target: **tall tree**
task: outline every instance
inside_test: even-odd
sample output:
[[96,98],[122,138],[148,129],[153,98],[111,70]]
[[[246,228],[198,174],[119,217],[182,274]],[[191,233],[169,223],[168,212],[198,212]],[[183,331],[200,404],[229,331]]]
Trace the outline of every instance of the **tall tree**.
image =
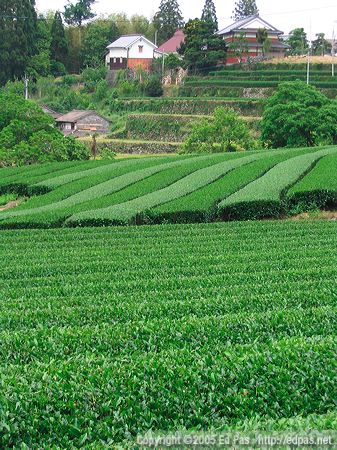
[[0,6],[0,84],[4,84],[9,80],[16,78],[22,78],[26,70],[30,58],[37,53],[36,43],[37,25],[37,17],[35,9],[35,0],[17,0],[5,1],[1,0]]
[[68,25],[78,25],[80,28],[84,22],[91,19],[95,17],[95,15],[92,11],[92,6],[96,0],[80,0],[74,4],[68,0],[68,5],[65,6],[63,15],[65,20]]
[[89,23],[86,27],[81,52],[81,58],[85,67],[98,67],[103,64],[107,45],[119,37],[120,33],[114,21],[110,20],[106,20],[102,18]]
[[202,13],[201,19],[208,22],[212,23],[214,27],[214,31],[218,31],[218,22],[216,13],[216,9],[213,0],[205,0],[205,2]]
[[259,13],[256,3],[256,0],[238,0],[237,2],[236,0],[235,8],[233,12],[233,17],[235,20],[239,20]]
[[305,32],[303,28],[297,28],[293,30],[292,30],[286,43],[290,46],[290,51],[289,51],[291,55],[301,55],[306,54],[309,48],[309,43],[307,38],[307,34]]
[[323,33],[320,33],[316,34],[316,39],[312,42],[312,46],[313,54],[316,55],[320,55],[324,56],[326,54],[331,54],[331,48],[332,44],[330,44],[330,42],[325,39],[325,34]]
[[196,72],[206,73],[211,70],[214,69],[217,63],[226,59],[226,44],[222,37],[215,34],[214,33],[213,23],[198,19],[188,21],[184,28],[185,40],[178,51],[183,56],[185,64],[189,70]]
[[65,31],[61,15],[59,11],[56,11],[54,17],[51,29],[51,45],[50,43],[51,58],[54,63],[60,63],[64,65],[66,61],[69,51],[67,37],[66,39]]
[[36,53],[29,60],[26,72],[29,78],[33,79],[42,76],[44,77],[50,75],[50,47],[51,37],[50,26],[48,22],[48,18],[44,15],[40,14],[38,18],[37,27],[37,31],[35,41]]
[[155,28],[158,32],[158,40],[160,44],[172,37],[176,30],[184,26],[184,22],[181,11],[177,0],[161,0],[159,11],[155,15],[153,20],[154,22]]

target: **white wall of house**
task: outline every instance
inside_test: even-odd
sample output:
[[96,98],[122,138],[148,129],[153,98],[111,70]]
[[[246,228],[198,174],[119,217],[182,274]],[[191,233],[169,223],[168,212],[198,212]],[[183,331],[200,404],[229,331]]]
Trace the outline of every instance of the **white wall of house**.
[[146,40],[140,39],[131,46],[128,50],[124,48],[112,48],[108,49],[108,53],[106,56],[106,63],[109,64],[110,62],[110,58],[125,58],[129,57],[131,59],[152,59],[154,56],[154,49],[153,45],[150,45]]

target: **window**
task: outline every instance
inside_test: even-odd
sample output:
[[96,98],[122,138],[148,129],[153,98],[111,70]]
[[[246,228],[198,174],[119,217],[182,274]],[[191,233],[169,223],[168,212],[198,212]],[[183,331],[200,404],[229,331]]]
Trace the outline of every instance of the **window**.
[[139,53],[143,53],[143,45],[139,45],[138,47],[139,49]]
[[113,58],[113,62],[116,63],[116,58]]

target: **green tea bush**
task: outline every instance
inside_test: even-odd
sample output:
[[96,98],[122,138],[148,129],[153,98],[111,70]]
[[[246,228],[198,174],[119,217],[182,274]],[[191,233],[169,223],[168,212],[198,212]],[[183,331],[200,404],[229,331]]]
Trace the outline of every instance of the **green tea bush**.
[[242,189],[236,192],[218,204],[219,213],[222,218],[228,218],[236,220],[252,220],[267,217],[279,217],[287,211],[286,203],[283,197],[283,193],[301,177],[311,170],[317,161],[324,156],[337,152],[337,148],[329,147],[324,149],[291,158],[278,164],[261,177],[252,182]]

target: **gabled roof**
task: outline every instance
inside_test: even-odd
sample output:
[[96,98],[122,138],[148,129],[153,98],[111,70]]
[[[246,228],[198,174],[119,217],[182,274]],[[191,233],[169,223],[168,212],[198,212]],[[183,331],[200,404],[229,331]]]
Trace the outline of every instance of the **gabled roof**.
[[177,50],[184,41],[185,40],[185,36],[183,30],[182,31],[181,29],[176,31],[172,37],[160,46],[159,46],[157,50],[161,52],[170,53],[175,53],[178,51]]
[[101,117],[96,111],[92,110],[74,110],[62,115],[56,119],[56,122],[66,122],[75,123],[77,122],[88,115],[94,114]]
[[123,35],[107,46],[108,49],[113,48],[118,48],[127,49],[131,47],[137,42],[141,40],[145,41],[146,42],[154,48],[156,48],[156,45],[147,39],[145,36],[141,35]]
[[56,119],[62,115],[62,114],[55,111],[48,106],[43,104],[41,107],[44,112],[48,114],[55,119]]
[[258,15],[253,15],[240,20],[235,22],[221,30],[216,33],[219,35],[221,35],[236,31],[244,30],[253,29],[265,28],[278,34],[283,34],[283,32],[277,29],[263,19]]

